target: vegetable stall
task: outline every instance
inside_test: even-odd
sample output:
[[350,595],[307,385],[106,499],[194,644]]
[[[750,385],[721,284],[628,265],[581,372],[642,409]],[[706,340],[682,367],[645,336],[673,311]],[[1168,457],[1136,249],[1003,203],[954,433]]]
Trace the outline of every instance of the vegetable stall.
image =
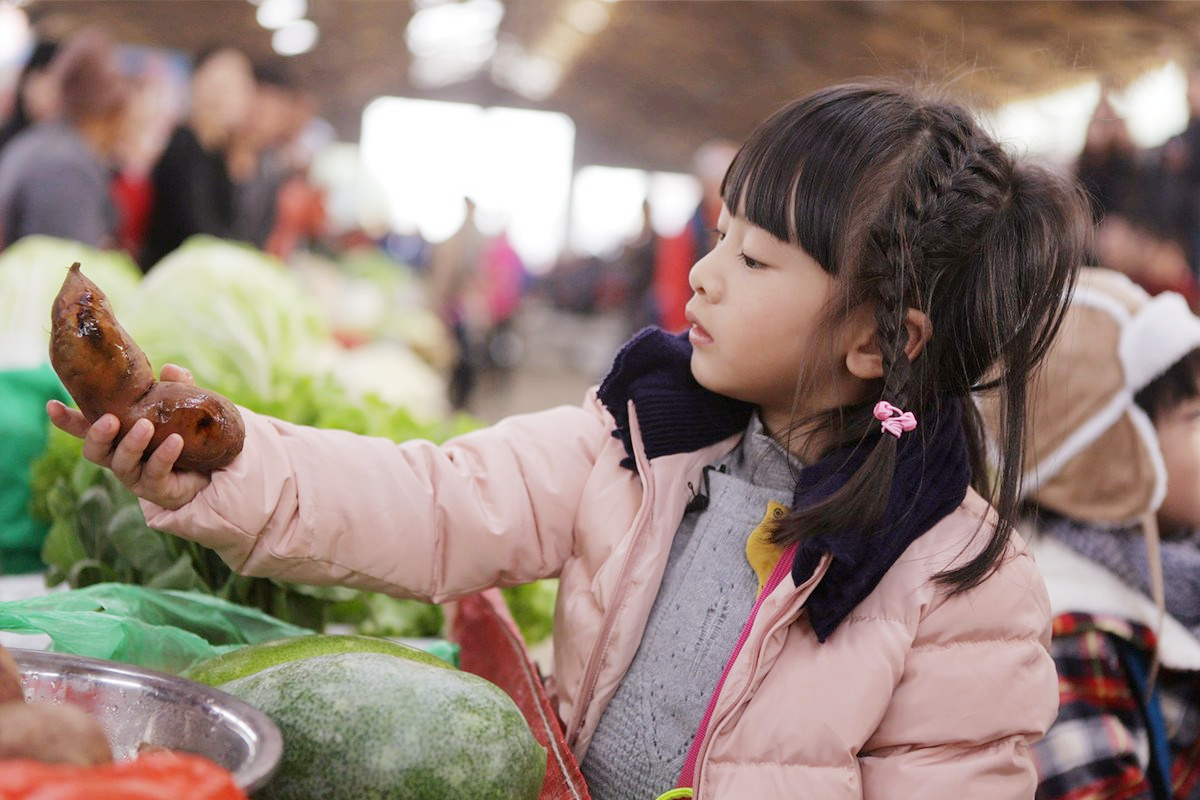
[[[169,673],[203,675],[203,665],[285,641],[311,643],[301,664],[261,662],[251,695],[282,724],[285,752],[274,778],[252,796],[356,796],[368,786],[382,797],[438,797],[429,782],[479,797],[586,797],[582,782],[558,731],[528,647],[549,638],[556,586],[551,580],[468,598],[449,616],[442,607],[350,589],[310,586],[235,574],[209,550],[147,527],[136,498],[108,472],[83,459],[81,441],[44,424],[42,442],[6,468],[25,471],[29,500],[20,537],[0,535],[0,575],[41,570],[46,590],[31,598],[0,602],[0,635],[40,634],[53,652]],[[143,276],[125,256],[46,237],[28,237],[0,254],[0,340],[6,344],[3,368],[46,371],[50,307],[74,261],[102,288],[117,318],[157,370],[165,363],[185,365],[200,385],[241,406],[297,423],[402,440],[417,437],[443,441],[480,423],[447,407],[443,374],[454,347],[440,320],[424,304],[420,278],[411,269],[372,251],[352,252],[338,262],[315,257],[290,265],[245,245],[195,236]],[[395,704],[361,693],[410,728],[421,718],[418,740],[443,743],[407,764],[408,778],[396,778],[397,745],[340,751],[327,740],[305,745],[283,706],[327,721],[355,695],[344,687],[387,684],[390,679]],[[363,783],[334,780],[319,790],[297,778],[301,767],[318,776],[334,751],[361,756]],[[510,772],[488,776],[481,744],[489,721],[511,733],[490,738],[516,749],[496,751],[491,761],[524,765],[519,779]],[[372,640],[429,657],[463,678],[430,675],[422,658],[372,651]],[[348,737],[369,711],[364,707],[336,727]],[[411,681],[432,681],[439,689],[412,692]],[[416,698],[446,701],[416,713]],[[333,641],[368,643],[340,653]],[[0,784],[2,797],[28,796]],[[343,690],[321,695],[322,680]],[[509,787],[490,795],[487,781]],[[46,776],[31,764],[23,774]]]

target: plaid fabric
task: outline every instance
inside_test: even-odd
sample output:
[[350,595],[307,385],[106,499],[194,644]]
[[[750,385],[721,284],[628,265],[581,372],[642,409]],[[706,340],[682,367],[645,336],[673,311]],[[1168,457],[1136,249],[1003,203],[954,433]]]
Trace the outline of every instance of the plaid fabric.
[[1156,644],[1152,630],[1121,618],[1086,614],[1065,614],[1054,618],[1051,651],[1059,672],[1060,714],[1044,740],[1033,749],[1040,777],[1038,800],[1200,800],[1200,673],[1161,670],[1158,678],[1159,702],[1168,738],[1171,764],[1171,794],[1156,793],[1150,771],[1151,734],[1122,652],[1131,649],[1147,661]]

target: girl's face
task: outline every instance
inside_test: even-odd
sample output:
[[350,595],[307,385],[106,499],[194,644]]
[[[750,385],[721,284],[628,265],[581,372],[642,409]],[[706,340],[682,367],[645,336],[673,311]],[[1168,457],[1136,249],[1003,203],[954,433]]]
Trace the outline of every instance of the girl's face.
[[[689,282],[694,294],[687,306],[687,320],[693,324],[688,335],[693,347],[691,370],[698,382],[709,390],[759,406],[764,425],[775,434],[785,430],[792,419],[849,402],[863,385],[845,366],[848,337],[835,330],[831,336],[817,338],[817,326],[834,289],[835,279],[801,248],[776,238],[723,207],[717,225],[718,241],[713,250],[698,261],[690,271]],[[796,401],[797,382],[802,370],[806,374],[832,378],[820,381]]]
[[1167,492],[1157,515],[1160,528],[1165,532],[1174,530],[1200,528],[1200,398],[1191,398],[1168,410],[1160,413],[1155,425],[1167,472]]

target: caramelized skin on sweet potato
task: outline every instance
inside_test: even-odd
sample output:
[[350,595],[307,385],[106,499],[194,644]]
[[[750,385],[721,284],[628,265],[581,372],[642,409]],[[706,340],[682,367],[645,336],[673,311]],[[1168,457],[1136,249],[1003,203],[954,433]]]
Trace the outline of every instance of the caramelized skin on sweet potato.
[[12,656],[4,647],[0,645],[0,704],[17,701],[24,702],[24,695],[20,679],[20,670]]
[[209,471],[227,465],[241,450],[245,433],[241,415],[233,404],[219,394],[182,383],[156,381],[149,360],[116,319],[103,292],[81,272],[77,262],[70,269],[52,308],[50,354],[51,364],[86,418],[93,422],[107,412],[116,415],[121,422],[120,437],[140,418],[151,419],[156,432],[146,453],[152,452],[171,433],[180,433],[185,443],[176,468]]
[[0,704],[0,759],[30,758],[49,763],[91,765],[112,762],[111,748],[104,730],[98,721],[85,711],[73,705],[45,703],[26,703],[22,701]]

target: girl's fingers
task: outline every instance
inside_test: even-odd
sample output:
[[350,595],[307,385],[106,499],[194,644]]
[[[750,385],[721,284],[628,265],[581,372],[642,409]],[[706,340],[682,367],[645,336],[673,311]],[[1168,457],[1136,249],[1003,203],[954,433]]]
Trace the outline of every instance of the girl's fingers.
[[183,448],[183,439],[178,433],[173,433],[164,440],[141,466],[140,482],[147,487],[156,486],[165,483],[172,474],[174,464],[181,453]]
[[141,477],[143,455],[152,438],[154,430],[153,424],[145,419],[139,419],[131,428],[111,452],[110,469],[127,486],[137,482]]
[[88,460],[103,466],[108,466],[113,450],[113,444],[120,430],[119,420],[113,414],[105,414],[87,429],[84,437],[83,454]]
[[194,379],[192,373],[184,367],[172,364],[164,364],[160,372],[160,379],[164,381],[184,383],[188,385],[194,385]]
[[46,410],[47,414],[53,424],[65,432],[79,438],[84,438],[91,426],[81,412],[76,409],[70,408],[60,401],[56,400],[47,401]]

